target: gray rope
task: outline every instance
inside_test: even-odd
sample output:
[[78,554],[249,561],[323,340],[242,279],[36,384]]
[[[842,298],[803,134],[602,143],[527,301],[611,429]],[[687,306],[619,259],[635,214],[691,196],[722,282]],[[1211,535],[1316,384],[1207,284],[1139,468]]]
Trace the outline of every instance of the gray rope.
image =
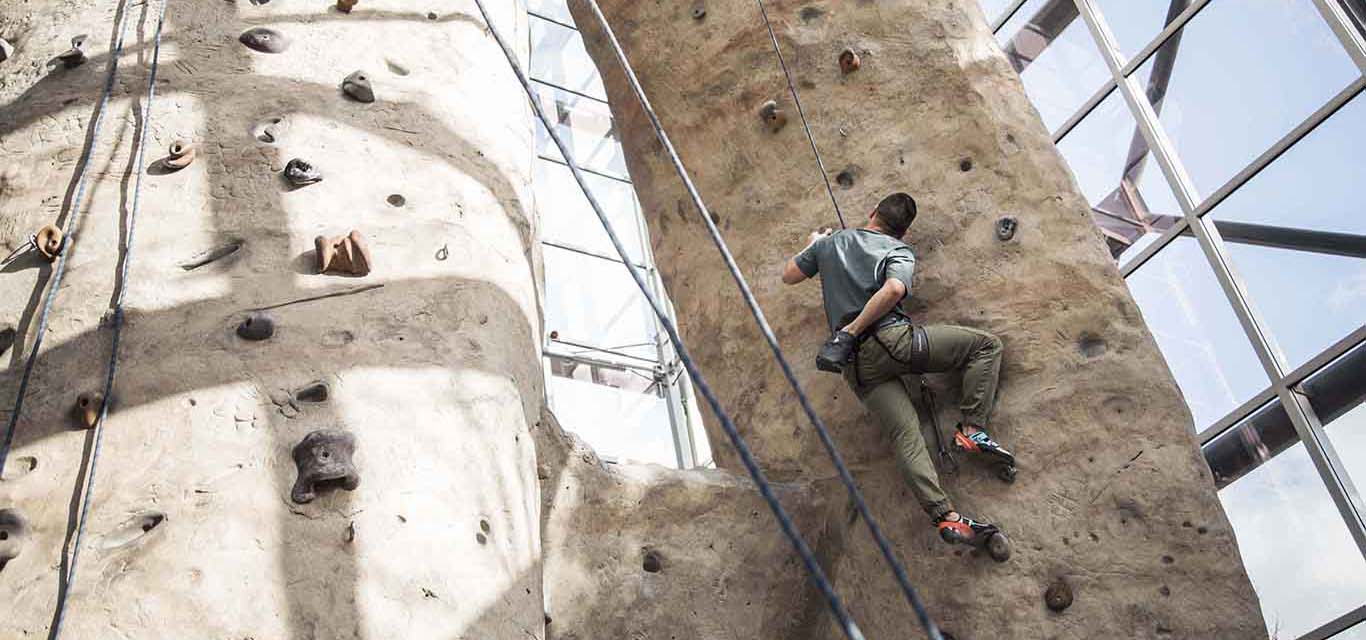
[[[133,250],[142,181],[145,174],[143,159],[147,136],[151,121],[151,110],[154,101],[162,31],[168,0],[164,0],[159,9],[149,73],[146,104],[142,116],[141,128],[134,154],[133,165],[137,173],[127,224],[127,236],[123,247],[111,332],[111,347],[104,386],[104,398],[94,430],[94,442],[83,494],[83,500],[69,561],[70,565],[66,579],[66,586],[59,595],[55,620],[51,638],[55,640],[60,636],[69,597],[75,581],[77,564],[91,504],[105,421],[112,398],[118,366],[121,332],[124,320],[124,302]],[[121,27],[119,40],[121,48],[123,34]]]
[[774,51],[785,77],[789,89],[824,183],[825,187],[833,205],[842,229],[847,228],[844,217],[832,188],[826,168],[823,162],[800,100],[795,86],[793,77],[784,59],[776,34],[768,16],[763,0],[756,0],[764,22],[771,39]]
[[866,502],[826,426],[818,415],[798,380],[760,306],[714,222],[689,174],[644,91],[617,38],[595,0],[587,1],[625,73],[626,78],[649,120],[657,137],[689,194],[716,247],[720,253],[744,300],[808,419],[816,431],[859,513],[863,518],[905,596],[931,640],[941,640],[941,636],[910,580],[904,565],[896,556]]
[[474,0],[493,37],[497,41],[528,97],[533,110],[562,154],[567,164],[633,279],[675,345],[679,358],[693,381],[698,392],[704,397],[739,454],[743,464],[776,518],[784,534],[800,556],[812,580],[825,597],[832,613],[840,625],[843,632],[851,640],[864,640],[862,633],[850,616],[811,550],[778,500],[747,444],[692,359],[673,322],[664,311],[664,307],[648,286],[640,269],[633,264],[625,248],[588,185],[571,152],[543,111],[536,96],[515,55],[494,25],[481,0]]

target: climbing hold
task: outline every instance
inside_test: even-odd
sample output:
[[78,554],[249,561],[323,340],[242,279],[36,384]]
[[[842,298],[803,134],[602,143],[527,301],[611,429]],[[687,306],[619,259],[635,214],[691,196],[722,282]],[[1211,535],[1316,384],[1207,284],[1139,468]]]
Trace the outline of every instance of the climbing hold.
[[642,569],[649,573],[658,573],[662,571],[663,565],[663,561],[661,556],[657,551],[651,550],[647,550],[644,554],[642,561]]
[[101,410],[104,405],[104,396],[98,392],[86,392],[79,395],[73,409],[74,416],[80,425],[87,429],[95,427],[99,420]]
[[353,99],[365,103],[370,103],[375,101],[375,95],[369,79],[365,72],[358,70],[347,76],[343,81],[341,87],[346,94]]
[[1016,218],[1012,216],[1004,216],[997,220],[995,227],[995,234],[998,240],[1004,242],[1012,239],[1018,227],[1018,222]]
[[855,172],[851,169],[845,169],[837,174],[836,181],[842,188],[848,189],[853,187],[855,183]]
[[[449,253],[448,244],[444,244],[440,249],[438,249],[434,257],[438,261],[446,261],[449,257]],[[3,348],[0,348],[0,353],[3,353]]]
[[356,443],[354,434],[334,429],[315,430],[307,435],[293,448],[292,455],[298,469],[298,477],[291,493],[291,499],[297,503],[308,503],[315,499],[318,491],[335,486],[353,492],[360,484],[360,476],[352,461]]
[[295,401],[303,403],[319,403],[326,402],[330,395],[329,387],[324,381],[316,381],[305,386],[295,391],[292,395]]
[[264,27],[256,27],[243,32],[239,37],[239,41],[250,49],[264,53],[280,53],[286,50],[290,44],[289,38],[276,30]]
[[3,38],[0,38],[0,62],[5,61],[13,55],[14,49],[13,45]]
[[166,521],[167,517],[164,513],[155,511],[148,511],[138,513],[121,523],[118,528],[108,534],[100,541],[99,548],[108,551],[128,546],[142,539]]
[[362,235],[354,229],[348,235],[330,238],[319,236],[315,238],[315,244],[318,273],[323,274],[329,273],[360,276],[366,276],[371,270],[371,256]]
[[267,314],[263,312],[256,312],[251,314],[240,323],[236,330],[237,335],[245,340],[256,341],[263,341],[272,337],[275,329],[273,319]]
[[356,6],[359,0],[337,0],[336,4],[336,8],[343,13],[350,13],[352,9]]
[[428,20],[434,21],[439,19],[439,15],[434,12],[427,12],[426,16]]
[[294,158],[287,163],[284,169],[284,176],[289,183],[297,188],[318,182],[323,180],[322,172],[314,165],[300,158]]
[[36,469],[38,465],[38,461],[36,457],[32,456],[22,456],[14,459],[11,463],[7,465],[2,475],[0,475],[0,480],[7,481],[11,481],[28,474]]
[[14,326],[6,324],[0,326],[0,355],[3,355],[14,343],[16,338],[17,332]]
[[787,115],[779,107],[776,101],[770,100],[762,105],[759,111],[760,118],[767,126],[771,132],[775,133],[783,128],[787,122]]
[[1051,611],[1060,612],[1070,607],[1073,602],[1073,595],[1069,584],[1064,580],[1060,578],[1047,587],[1044,596],[1046,605]]
[[285,128],[283,119],[278,117],[273,117],[259,124],[254,128],[253,135],[258,141],[266,143],[275,143],[278,139]]
[[700,1],[694,3],[691,12],[691,17],[695,20],[699,21],[705,18],[707,14],[707,10],[705,4]]
[[846,48],[840,53],[839,60],[839,65],[842,73],[847,75],[856,71],[861,67],[861,57],[851,48]]
[[959,167],[961,172],[968,172],[972,170],[973,166],[973,161],[969,158],[964,158],[960,160]]
[[410,71],[405,65],[388,58],[384,59],[390,72],[399,76],[405,76],[409,75]]
[[10,561],[19,556],[29,533],[29,526],[27,520],[19,511],[12,509],[0,509],[0,570]]
[[84,47],[86,41],[88,37],[85,33],[71,39],[71,48],[55,57],[59,61],[67,68],[75,68],[85,63],[87,59]]
[[238,239],[225,244],[199,253],[188,260],[179,264],[180,267],[186,271],[192,271],[206,265],[230,256],[239,251],[244,244],[243,240]]
[[46,260],[50,262],[56,259],[63,252],[65,245],[65,238],[63,232],[57,226],[49,224],[41,228],[35,235],[33,241],[35,247]]
[[386,198],[386,202],[391,206],[396,207],[403,207],[406,203],[406,199],[403,195],[395,193],[390,195]]
[[168,156],[161,161],[163,166],[173,171],[182,169],[190,165],[196,159],[196,152],[195,148],[192,144],[185,140],[177,139],[170,146],[168,150]]

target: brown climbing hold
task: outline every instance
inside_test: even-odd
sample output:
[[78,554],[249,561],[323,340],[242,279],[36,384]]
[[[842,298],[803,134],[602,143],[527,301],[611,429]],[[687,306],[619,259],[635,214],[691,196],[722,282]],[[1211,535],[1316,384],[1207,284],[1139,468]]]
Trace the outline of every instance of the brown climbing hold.
[[319,236],[315,239],[315,244],[318,274],[330,273],[359,276],[366,276],[370,271],[372,262],[370,253],[362,235],[353,229],[348,235],[330,238]]
[[1070,587],[1066,581],[1060,578],[1047,587],[1044,597],[1047,607],[1054,612],[1060,612],[1070,607],[1073,602],[1073,595]]
[[54,225],[50,224],[43,227],[36,233],[33,241],[36,249],[49,262],[55,260],[62,252],[65,246],[65,238],[62,230]]
[[256,27],[243,32],[239,37],[239,41],[252,50],[264,53],[280,53],[286,50],[290,44],[289,38],[279,31],[264,27]]
[[359,0],[337,0],[336,4],[336,8],[343,13],[350,13],[357,4]]
[[705,18],[707,14],[707,10],[705,4],[699,0],[693,4],[691,11],[691,17],[695,20],[699,21]]
[[354,434],[332,428],[310,432],[293,448],[292,455],[298,469],[298,476],[291,493],[291,499],[297,503],[308,503],[315,499],[319,490],[337,486],[348,491],[353,491],[359,486],[360,478],[352,460],[356,444]]
[[347,76],[343,81],[341,87],[345,94],[357,101],[365,103],[371,103],[375,101],[375,95],[369,79],[365,72],[358,70]]
[[856,71],[861,67],[861,57],[851,48],[845,48],[841,53],[839,57],[839,65],[843,74],[847,75]]
[[19,511],[12,509],[0,509],[0,570],[10,561],[19,556],[29,533],[29,526],[27,520]]
[[182,169],[190,165],[196,159],[196,149],[192,144],[185,140],[177,139],[170,146],[168,150],[168,156],[162,160],[162,165],[168,169],[175,171]]
[[283,172],[286,179],[292,186],[297,187],[305,186],[319,182],[323,180],[323,175],[320,169],[314,165],[300,158],[293,158],[286,165]]
[[99,421],[100,413],[104,405],[104,396],[98,392],[86,392],[79,395],[73,410],[74,415],[79,424],[87,429],[94,428]]
[[1005,216],[997,220],[995,227],[995,234],[998,240],[1004,242],[1011,240],[1014,236],[1018,227],[1018,220],[1012,216]]
[[87,59],[84,49],[84,45],[88,36],[84,34],[72,38],[71,43],[72,47],[54,58],[59,61],[68,69],[77,67],[85,63]]
[[773,100],[769,100],[762,105],[759,111],[760,118],[767,126],[770,132],[776,133],[786,125],[787,121],[787,116],[785,112],[779,108],[777,102]]

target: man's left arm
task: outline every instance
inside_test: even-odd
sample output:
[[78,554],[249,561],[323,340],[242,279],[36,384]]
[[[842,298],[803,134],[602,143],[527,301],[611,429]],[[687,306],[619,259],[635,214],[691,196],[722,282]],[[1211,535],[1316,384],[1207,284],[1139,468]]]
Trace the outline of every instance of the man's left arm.
[[894,310],[897,306],[910,292],[910,287],[914,270],[915,259],[909,248],[904,247],[889,254],[882,266],[883,283],[880,288],[869,300],[855,319],[841,329],[857,337]]
[[788,285],[797,284],[815,275],[818,271],[818,263],[815,249],[818,242],[833,234],[831,229],[811,233],[809,243],[805,249],[784,264],[782,279],[783,283]]

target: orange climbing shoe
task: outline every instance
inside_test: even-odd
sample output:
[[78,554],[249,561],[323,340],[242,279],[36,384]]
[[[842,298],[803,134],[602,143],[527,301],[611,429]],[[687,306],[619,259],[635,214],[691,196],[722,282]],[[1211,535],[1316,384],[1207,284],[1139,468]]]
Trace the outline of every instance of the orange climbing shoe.
[[1016,459],[1012,453],[993,440],[985,430],[979,430],[970,435],[963,432],[963,424],[959,424],[954,437],[954,444],[956,448],[963,452],[983,455],[995,463],[998,476],[1005,482],[1014,482],[1016,474]]
[[997,563],[1010,559],[1011,551],[1008,538],[993,524],[978,522],[958,513],[955,519],[940,519],[936,525],[941,539],[950,544],[965,544],[985,549]]

